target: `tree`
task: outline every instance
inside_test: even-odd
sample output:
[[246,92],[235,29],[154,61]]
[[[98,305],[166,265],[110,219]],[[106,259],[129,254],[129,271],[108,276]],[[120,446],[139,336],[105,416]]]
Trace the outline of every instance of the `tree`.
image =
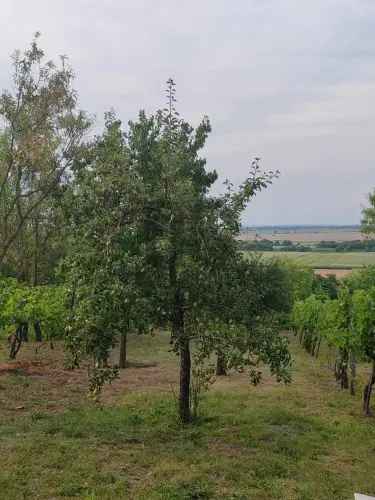
[[14,93],[6,91],[0,96],[0,116],[4,125],[0,132],[0,237],[2,244],[0,250],[0,269],[2,269],[10,252],[17,254],[23,246],[23,255],[26,247],[32,242],[26,233],[31,233],[34,241],[34,253],[37,257],[40,248],[41,226],[51,208],[49,202],[59,188],[69,180],[70,169],[79,149],[82,139],[90,124],[86,115],[77,109],[77,95],[72,87],[73,73],[64,56],[59,66],[50,61],[44,63],[44,54],[38,45],[39,34],[37,33],[29,49],[22,54],[16,52],[13,57],[13,75]]
[[320,344],[321,340],[320,333],[318,328],[322,302],[314,295],[310,295],[305,301],[297,301],[294,305],[292,315],[292,323],[296,332],[298,333],[300,343],[309,354],[317,356],[319,352]]
[[375,191],[368,194],[369,207],[362,209],[361,231],[366,235],[370,236],[375,233]]
[[371,370],[368,382],[364,388],[363,399],[363,410],[366,416],[371,415],[370,404],[371,396],[375,379],[375,289],[374,287],[367,291],[361,290],[356,290],[353,295],[352,304],[353,327],[359,338],[362,354],[366,360],[371,362]]
[[109,352],[121,337],[119,367],[126,368],[126,340],[128,332],[132,329],[143,331],[148,330],[153,314],[147,299],[147,291],[153,284],[138,220],[142,212],[143,194],[137,175],[131,165],[120,123],[113,113],[107,113],[104,133],[86,145],[83,156],[73,165],[75,179],[66,208],[72,231],[70,243],[70,252],[65,262],[66,278],[70,287],[72,311],[67,338],[67,346],[72,355],[72,365],[78,364],[82,355],[89,355],[94,361],[94,378],[102,371],[109,373],[107,369]]
[[[221,298],[259,293],[243,277],[251,277],[251,266],[243,257],[236,240],[240,227],[240,216],[247,203],[255,194],[269,185],[275,176],[274,172],[261,172],[258,159],[251,163],[249,176],[236,192],[229,183],[226,194],[217,197],[210,195],[209,190],[217,178],[217,173],[206,171],[205,161],[200,154],[211,128],[206,117],[195,130],[180,118],[175,108],[175,85],[169,79],[167,93],[168,107],[149,117],[142,111],[137,122],[130,122],[128,132],[123,135],[119,122],[111,118],[107,124],[105,133],[86,149],[86,156],[74,169],[76,180],[72,204],[72,223],[75,243],[68,263],[74,309],[67,339],[74,357],[83,351],[94,357],[98,369],[106,371],[109,354],[119,335],[130,324],[137,329],[170,328],[172,345],[180,361],[179,414],[182,422],[187,423],[192,417],[192,363],[204,363],[214,353],[227,346],[231,367],[249,367],[254,382],[260,380],[260,362],[266,362],[277,377],[286,380],[290,359],[285,340],[246,302],[224,315],[218,306]],[[193,373],[203,375],[204,369],[196,368]],[[265,291],[254,304],[265,300]]]
[[[288,269],[278,260],[263,259],[258,256],[253,256],[247,261],[235,253],[236,257],[230,265],[228,251],[222,253],[222,260],[219,264],[220,272],[226,271],[221,285],[217,292],[217,296],[213,303],[213,310],[215,318],[221,318],[222,323],[229,329],[235,325],[245,326],[250,339],[253,343],[253,354],[256,350],[255,332],[260,331],[267,326],[269,334],[273,330],[273,345],[269,345],[270,349],[282,348],[283,341],[279,336],[279,332],[287,314],[291,311],[293,293],[289,282]],[[218,351],[216,375],[225,375],[227,367],[234,363],[230,361],[228,354],[231,350],[231,346],[226,345]],[[231,336],[231,342],[236,343],[236,339]]]
[[289,282],[286,288],[292,291],[292,302],[294,302],[307,299],[313,292],[314,282],[314,273],[312,269],[307,267],[304,267],[288,259],[282,261],[282,265],[287,272],[287,275]]
[[[339,291],[338,298],[333,300],[329,300],[323,303],[320,314],[318,327],[321,334],[330,347],[334,347],[336,350],[335,373],[336,379],[340,384],[342,389],[349,389],[353,396],[355,392],[356,376],[356,358],[360,351],[360,345],[358,336],[353,325],[352,297],[350,292],[347,287],[342,287]],[[349,368],[350,370],[350,384],[349,381]]]
[[[246,290],[246,285],[230,278],[234,268],[246,266],[235,239],[239,232],[241,213],[250,199],[258,192],[269,185],[275,176],[273,172],[262,172],[257,158],[251,165],[249,176],[236,192],[229,183],[227,192],[221,197],[209,196],[209,190],[217,178],[216,172],[205,171],[205,160],[198,156],[211,130],[209,120],[205,117],[196,130],[180,118],[175,108],[175,84],[169,79],[167,91],[168,102],[167,108],[148,118],[144,113],[140,113],[139,122],[131,123],[128,136],[130,153],[143,184],[146,199],[144,218],[145,230],[148,240],[147,246],[155,251],[154,259],[161,277],[159,285],[155,290],[171,327],[173,346],[180,359],[180,381],[179,414],[182,422],[191,421],[190,393],[191,387],[191,344],[193,340],[195,352],[204,352],[206,358],[213,352],[220,352],[223,346],[223,336],[218,334],[217,324],[237,324],[238,328],[228,328],[230,344],[244,362],[245,353],[250,364],[251,350],[255,357],[260,345],[267,345],[258,337],[249,335],[244,343],[242,332],[248,329],[244,313],[237,321],[233,310],[233,321],[219,312],[220,297]],[[282,371],[284,350],[281,348],[274,366],[275,372]],[[270,361],[265,348],[263,352],[258,351],[259,356]],[[246,317],[252,314],[255,319],[255,312],[248,307]],[[238,335],[238,343],[231,336],[235,331]],[[274,345],[280,345],[273,335]]]

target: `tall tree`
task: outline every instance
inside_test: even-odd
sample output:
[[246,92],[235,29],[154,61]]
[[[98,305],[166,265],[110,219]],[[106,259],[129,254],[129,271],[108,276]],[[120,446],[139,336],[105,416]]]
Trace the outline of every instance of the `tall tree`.
[[[75,169],[76,187],[73,191],[72,222],[74,237],[73,254],[68,262],[75,305],[68,342],[73,354],[84,351],[93,356],[99,365],[107,362],[110,350],[127,325],[170,328],[173,347],[180,360],[179,414],[182,422],[190,422],[192,417],[191,385],[192,367],[192,341],[194,357],[202,362],[225,345],[230,351],[231,367],[249,366],[253,381],[259,381],[259,362],[266,362],[278,378],[287,379],[287,368],[290,360],[285,343],[274,329],[255,319],[260,317],[259,310],[241,301],[241,307],[234,307],[224,316],[217,307],[221,296],[247,295],[248,283],[241,276],[246,269],[246,277],[251,277],[250,266],[239,251],[236,239],[240,229],[240,217],[247,203],[256,193],[270,184],[275,176],[273,172],[261,172],[258,160],[252,162],[249,176],[236,192],[230,185],[223,196],[213,197],[209,192],[218,175],[206,170],[205,159],[200,156],[211,128],[206,117],[194,131],[192,126],[180,118],[175,108],[175,84],[169,79],[167,91],[167,107],[150,117],[141,111],[138,121],[130,123],[128,133],[122,134],[119,121],[110,119],[103,136],[87,149],[87,157]],[[260,293],[257,306],[266,300],[267,293]]]
[[[261,172],[258,159],[251,163],[249,176],[236,192],[229,183],[227,192],[223,196],[215,197],[208,193],[217,178],[217,174],[206,170],[206,161],[199,155],[212,128],[206,117],[195,130],[179,116],[175,108],[175,83],[170,79],[167,83],[167,107],[148,119],[142,112],[138,122],[130,124],[129,147],[135,168],[141,177],[145,192],[144,223],[149,240],[161,258],[156,259],[164,277],[159,283],[157,290],[171,328],[173,345],[180,360],[179,414],[182,422],[191,421],[191,342],[194,341],[194,351],[201,349],[207,354],[220,350],[223,341],[217,333],[218,301],[234,285],[230,272],[237,267],[246,266],[235,239],[240,229],[240,217],[249,200],[272,182],[275,172]],[[229,342],[239,348],[242,361],[257,352],[264,361],[271,361],[270,349],[260,353],[259,346],[267,344],[247,322],[249,308],[242,310],[237,321],[239,328],[229,330],[235,332],[249,331],[248,341],[236,343],[234,338]],[[288,363],[284,342],[278,343],[279,338],[272,336],[269,345],[282,347],[273,355],[275,372],[285,375],[284,368]],[[234,309],[224,318],[227,324],[237,320]],[[237,286],[236,292],[246,290],[246,283],[241,282],[242,289]],[[257,311],[251,311],[254,319]]]
[[[55,191],[69,179],[70,169],[79,149],[83,137],[91,123],[82,111],[77,110],[77,95],[72,86],[73,73],[65,57],[61,58],[60,65],[55,65],[52,61],[44,62],[44,52],[38,45],[39,34],[36,34],[30,48],[23,53],[16,52],[13,57],[13,92],[4,91],[0,98],[0,115],[3,125],[0,131],[0,268],[2,268],[10,252],[18,252],[20,248],[31,245],[35,245],[35,253],[39,252],[41,225],[49,209],[48,201]],[[32,233],[33,244],[26,233]]]

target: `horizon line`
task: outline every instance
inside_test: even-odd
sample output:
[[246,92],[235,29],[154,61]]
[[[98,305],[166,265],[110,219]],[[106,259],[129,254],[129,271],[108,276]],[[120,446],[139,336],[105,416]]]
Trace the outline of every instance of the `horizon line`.
[[253,225],[243,224],[241,228],[276,228],[301,227],[299,228],[308,227],[325,227],[329,228],[330,227],[345,228],[352,227],[359,228],[362,226],[359,224],[306,224],[297,224],[251,224]]

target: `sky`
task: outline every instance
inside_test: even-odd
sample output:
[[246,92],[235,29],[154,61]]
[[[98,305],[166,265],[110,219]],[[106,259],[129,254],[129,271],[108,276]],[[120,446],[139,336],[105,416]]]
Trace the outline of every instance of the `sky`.
[[79,106],[96,117],[96,128],[102,127],[104,112],[113,108],[125,124],[143,109],[150,113],[163,106],[165,82],[171,76],[177,83],[178,110],[182,116],[196,126],[204,115],[209,115],[213,130],[204,151],[209,169],[216,169],[220,177],[217,192],[227,177],[236,185],[245,179],[252,158],[259,155],[263,169],[280,170],[280,178],[249,205],[243,217],[244,225],[317,224],[355,224],[360,222],[361,208],[366,205],[366,195],[375,185],[375,0],[188,0],[1,0],[0,89],[10,88],[11,64],[10,56],[15,49],[26,49],[36,31],[42,32],[40,43],[48,58],[57,59],[58,55],[67,55],[76,74],[75,87],[79,94]]

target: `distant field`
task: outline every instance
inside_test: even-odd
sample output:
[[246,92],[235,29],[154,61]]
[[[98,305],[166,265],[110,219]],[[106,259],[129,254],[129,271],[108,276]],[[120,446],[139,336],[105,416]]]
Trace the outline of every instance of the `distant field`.
[[349,253],[321,252],[264,252],[263,255],[268,258],[274,257],[291,260],[312,268],[327,269],[346,269],[359,268],[366,265],[375,265],[375,252],[353,252]]
[[245,240],[266,239],[274,241],[280,241],[287,240],[295,242],[308,243],[316,243],[322,241],[334,241],[339,242],[361,240],[364,238],[360,231],[359,227],[352,226],[344,227],[313,227],[305,226],[303,227],[292,227],[288,228],[280,227],[274,227],[256,228],[244,229],[240,237],[241,239]]

